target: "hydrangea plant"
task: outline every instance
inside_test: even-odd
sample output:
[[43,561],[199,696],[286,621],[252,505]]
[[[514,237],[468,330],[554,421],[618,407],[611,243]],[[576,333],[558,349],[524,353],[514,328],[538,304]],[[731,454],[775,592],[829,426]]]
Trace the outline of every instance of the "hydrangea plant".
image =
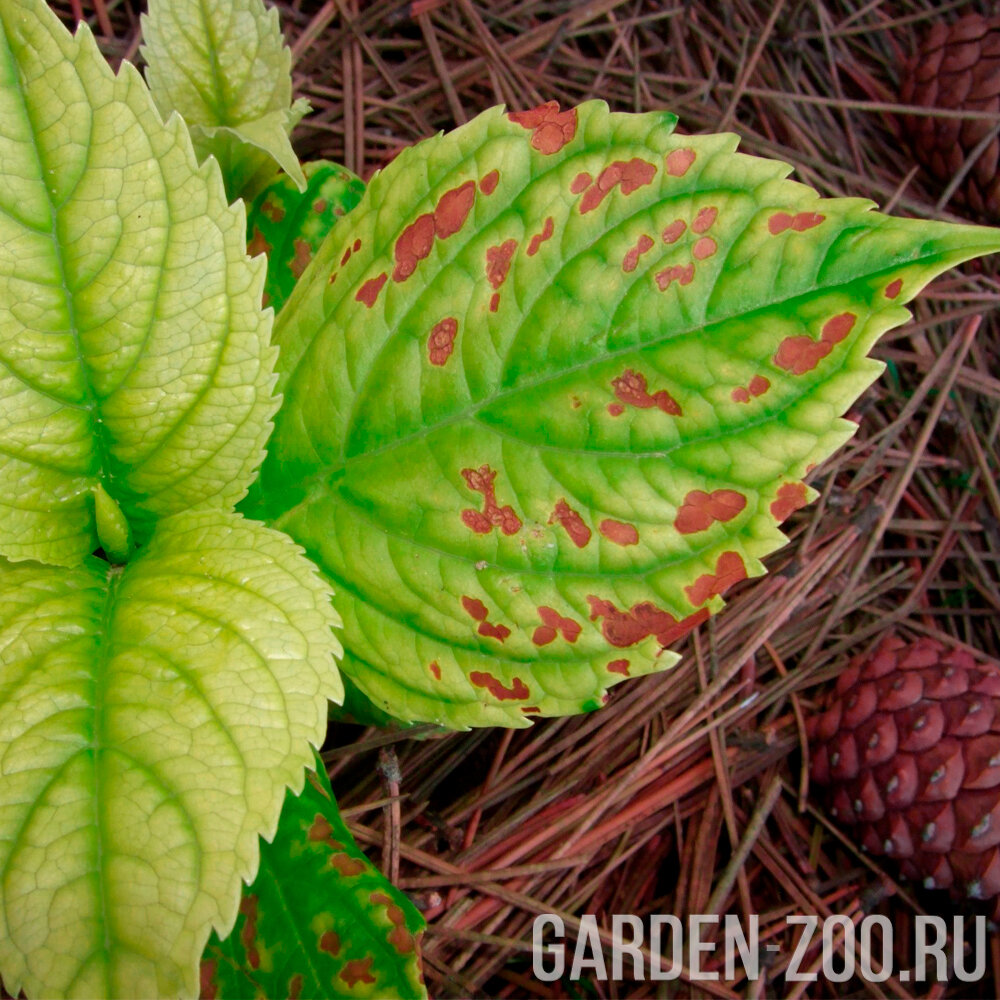
[[733,136],[678,136],[672,114],[612,114],[603,103],[484,113],[464,127],[412,147],[365,185],[335,165],[298,165],[288,135],[306,108],[292,101],[289,60],[275,17],[254,0],[154,0],[145,23],[147,80],[128,64],[113,75],[84,25],[72,38],[41,0],[0,0],[0,974],[8,991],[47,996],[421,996],[418,913],[354,846],[312,750],[323,742],[329,704],[344,697],[403,722],[510,726],[599,707],[611,685],[674,664],[669,646],[719,609],[726,589],[764,571],[763,558],[785,542],[779,524],[813,497],[803,478],[854,431],[841,415],[881,370],[866,354],[882,333],[907,319],[906,302],[943,269],[1000,247],[997,231],[882,216],[863,200],[827,200],[787,178],[788,166],[738,154]]

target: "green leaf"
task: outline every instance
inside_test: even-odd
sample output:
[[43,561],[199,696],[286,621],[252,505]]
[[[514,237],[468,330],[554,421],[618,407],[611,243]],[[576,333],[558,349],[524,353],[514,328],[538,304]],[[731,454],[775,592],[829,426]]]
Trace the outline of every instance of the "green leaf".
[[[400,718],[452,725],[527,725],[528,718],[597,708],[611,684],[672,665],[677,654],[663,650],[723,605],[719,595],[740,580],[764,573],[762,558],[785,543],[778,524],[814,496],[801,479],[855,431],[841,416],[882,368],[865,355],[881,333],[907,319],[904,304],[933,276],[963,260],[1000,248],[999,231],[885,217],[860,200],[822,200],[809,188],[785,180],[789,166],[735,153],[736,137],[674,135],[674,116],[609,114],[602,101],[561,112],[554,103],[519,115],[492,109],[461,129],[406,151],[372,181],[346,232],[334,230],[276,325],[284,402],[264,469],[262,509],[303,545],[337,588],[352,681],[377,704]],[[363,248],[340,265],[349,238]]]
[[178,118],[163,126],[139,74],[128,64],[114,77],[84,24],[73,39],[41,0],[3,0],[0,9],[0,357],[0,555],[74,565],[99,544],[95,498],[101,489],[118,506],[140,543],[155,519],[199,505],[229,507],[243,495],[261,458],[276,402],[272,397],[274,349],[269,346],[270,316],[259,309],[264,263],[246,260],[243,208],[228,206],[215,164],[197,168],[187,133]]
[[420,966],[419,940],[426,923],[411,902],[373,867],[355,843],[339,813],[321,760],[315,773],[310,772],[300,795],[288,795],[273,843],[261,843],[261,866],[256,880],[244,893],[235,927],[225,941],[212,937],[202,961],[202,998],[291,997],[325,998],[370,997],[382,999],[426,997]]
[[242,879],[252,880],[258,868],[258,834],[273,836],[286,787],[301,789],[304,769],[325,733],[327,700],[343,693],[333,657],[340,651],[331,629],[337,622],[328,589],[288,537],[235,514],[209,510],[176,515],[161,522],[145,549],[123,569],[92,558],[76,569],[0,562],[0,858],[0,973],[9,992],[49,997],[147,997],[197,994],[199,959],[212,927],[225,934],[235,921]]
[[280,166],[302,191],[307,183],[288,136],[310,107],[304,100],[292,103],[291,56],[280,30],[277,9],[266,9],[261,0],[230,0],[226,3],[206,3],[201,0],[150,0],[148,14],[142,17],[144,44],[141,52],[147,63],[147,78],[156,103],[164,116],[177,110],[189,125],[199,156],[215,155],[221,164],[231,197],[255,195]]
[[[248,214],[248,252],[252,254],[266,253],[268,264],[264,303],[280,311],[320,244],[339,219],[352,210],[361,199],[365,188],[363,181],[345,168],[328,161],[315,161],[305,165],[306,189],[300,192],[288,177],[280,177],[258,196]],[[349,246],[345,253],[348,257],[354,248]]]
[[343,703],[330,706],[329,717],[332,722],[343,722],[365,726],[376,726],[383,729],[392,728],[398,731],[418,727],[417,723],[402,723],[394,716],[374,704],[352,681],[348,673],[349,667],[346,662],[350,658],[345,656],[345,660],[341,661],[342,675],[345,691]]

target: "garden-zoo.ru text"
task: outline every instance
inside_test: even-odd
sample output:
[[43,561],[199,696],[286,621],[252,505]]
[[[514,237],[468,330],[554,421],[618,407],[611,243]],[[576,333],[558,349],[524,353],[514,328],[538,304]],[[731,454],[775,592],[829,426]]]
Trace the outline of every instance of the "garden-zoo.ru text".
[[[614,915],[603,948],[601,932],[593,915],[583,915],[575,942],[567,941],[564,922],[556,913],[536,916],[533,927],[533,975],[542,982],[585,977],[601,980],[662,981],[684,977],[689,980],[734,980],[738,970],[750,980],[759,979],[762,955],[781,951],[777,943],[759,943],[759,916],[751,915],[747,926],[736,916],[728,915],[721,919],[721,934],[717,934],[720,918],[713,915],[691,915],[684,921],[673,915],[652,915],[646,923],[635,914]],[[869,915],[856,924],[847,915],[833,915],[822,921],[817,917],[789,915],[785,923],[798,933],[783,976],[788,983],[815,981],[820,974],[830,982],[844,982],[856,975],[869,982],[883,982],[895,973],[902,982],[948,981],[975,982],[983,977],[986,967],[987,942],[985,917],[954,918],[949,941],[947,920],[936,916],[916,916],[909,953],[913,958],[912,967],[895,969],[894,926],[887,916]],[[821,974],[811,970],[815,965],[815,944],[822,947]]]

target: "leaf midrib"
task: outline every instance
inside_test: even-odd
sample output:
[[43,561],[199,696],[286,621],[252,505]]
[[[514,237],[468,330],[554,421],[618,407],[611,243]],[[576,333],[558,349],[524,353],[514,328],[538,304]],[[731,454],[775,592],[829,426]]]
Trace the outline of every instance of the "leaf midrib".
[[[719,325],[765,312],[823,293],[827,294],[860,279],[891,272],[902,265],[896,264],[874,271],[856,274],[849,280],[813,289],[763,304],[754,309],[722,316],[707,324],[686,327],[671,333],[670,338],[660,336],[645,343],[628,345],[614,350],[605,350],[599,357],[587,359],[533,379],[526,380],[479,401],[473,401],[463,409],[439,421],[432,426],[424,425],[404,436],[398,437],[379,447],[352,454],[346,452],[356,424],[357,404],[362,395],[362,386],[367,385],[375,359],[373,358],[363,381],[356,390],[350,402],[351,416],[347,419],[338,463],[325,462],[305,479],[312,483],[342,469],[346,469],[354,459],[370,457],[417,439],[433,431],[462,421],[482,410],[518,393],[532,390],[595,364],[604,363],[617,357],[661,346],[667,340],[710,329]],[[332,326],[334,314],[342,302],[349,298],[351,290],[345,291],[335,307],[324,313],[321,327],[305,347],[297,364],[285,383],[284,393],[287,398],[307,356]],[[878,228],[870,225],[870,221],[886,218],[867,210],[856,221],[847,216],[844,220],[845,224],[827,248],[822,261],[817,265],[816,274],[820,273],[834,244],[852,231]],[[614,228],[619,229],[637,216],[649,211],[652,206],[645,202],[641,207],[619,219]],[[377,358],[397,337],[402,318],[377,351]],[[592,241],[561,263],[561,271],[570,262],[594,247]],[[748,193],[740,189],[719,186],[696,194],[727,192]],[[451,260],[460,255],[468,244],[478,236],[477,232],[459,246]],[[911,264],[938,255],[932,252],[925,255],[916,256],[906,263]],[[275,340],[280,346],[285,327],[279,320],[279,330]],[[452,168],[452,174],[465,162],[466,157]],[[676,194],[675,198],[682,198],[692,193],[687,191]],[[771,183],[772,178],[765,178],[761,184]],[[599,238],[606,236],[608,231],[601,231]],[[551,280],[544,285],[545,290],[551,286]],[[544,293],[544,289],[536,297],[536,301]],[[705,298],[706,303],[712,294],[708,293]],[[388,253],[388,243],[382,254]],[[491,226],[496,224],[497,219],[492,219]],[[404,314],[409,315],[412,305]]]
[[124,577],[122,567],[109,567],[99,629],[95,634],[95,656],[93,692],[93,759],[94,793],[93,797],[95,873],[98,884],[99,919],[106,962],[105,968],[107,995],[112,995],[110,976],[112,947],[109,908],[112,887],[109,883],[105,859],[103,802],[102,787],[103,755],[106,750],[105,713],[105,697],[111,658],[108,639],[112,634],[111,629],[118,589]]
[[[603,364],[617,358],[659,348],[666,341],[709,331],[718,326],[777,308],[819,294],[827,294],[846,287],[857,280],[893,272],[899,268],[898,264],[877,271],[855,276],[852,280],[763,305],[753,310],[720,318],[710,323],[679,330],[670,337],[605,351],[600,357],[587,359],[536,379],[523,382],[497,392],[486,399],[471,402],[468,406],[432,424],[427,424],[405,435],[396,437],[380,446],[350,454],[344,454],[341,462],[327,462],[319,465],[308,475],[299,479],[308,494],[322,489],[329,479],[343,472],[345,476],[352,464],[373,458],[399,447],[403,447],[445,428],[469,420],[475,420],[491,430],[501,433],[494,425],[478,416],[481,411],[520,393],[531,391],[551,382],[564,378],[596,364]],[[574,453],[592,453],[602,458],[627,457],[665,457],[673,451],[712,440],[718,433],[714,432],[689,438],[650,452],[627,451],[623,452],[584,448],[576,448],[515,438],[527,446],[544,450]],[[808,393],[815,385],[810,382],[801,394],[788,402],[786,406],[755,421],[743,421],[739,428],[756,427],[769,422]],[[923,256],[908,263],[917,263]],[[504,436],[515,437],[507,431]],[[285,388],[286,399],[290,391]]]
[[199,7],[204,25],[205,37],[207,44],[208,65],[212,81],[212,93],[214,98],[212,102],[212,109],[218,117],[217,124],[224,125],[230,124],[228,102],[225,87],[225,82],[217,56],[217,42],[206,0],[199,0]]
[[[85,399],[80,407],[90,412],[91,438],[96,455],[97,469],[93,476],[104,484],[110,480],[110,450],[106,427],[101,415],[100,404],[91,382],[89,367],[83,352],[74,296],[69,287],[66,264],[58,229],[59,213],[61,205],[57,206],[47,181],[47,168],[38,139],[39,131],[26,94],[22,73],[15,71],[16,85],[19,101],[33,138],[31,145],[38,169],[38,174],[49,208],[51,225],[47,234],[52,240],[53,256],[69,322],[69,331],[72,337],[78,362],[83,375]],[[3,43],[14,66],[20,66],[9,44],[6,27],[2,26]],[[91,140],[93,136],[93,109],[90,118]],[[90,157],[90,142],[88,141],[86,156]]]

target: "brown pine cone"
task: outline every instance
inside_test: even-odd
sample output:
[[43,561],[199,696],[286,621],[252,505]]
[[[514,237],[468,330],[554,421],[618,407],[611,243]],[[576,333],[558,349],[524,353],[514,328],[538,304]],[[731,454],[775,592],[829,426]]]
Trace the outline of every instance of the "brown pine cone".
[[[938,23],[929,31],[918,52],[905,66],[899,97],[903,103],[931,108],[1000,112],[1000,18],[970,14],[949,25]],[[995,126],[985,119],[949,119],[918,116],[903,116],[902,121],[917,160],[946,188],[967,157]],[[997,174],[1000,157],[1000,138],[994,137],[972,167],[955,196],[956,201],[994,219],[1000,218],[1000,181]]]
[[1000,669],[975,661],[971,655],[925,638],[909,644],[889,635],[871,656],[857,660],[840,676],[826,712],[809,720],[812,781],[831,786],[831,812],[839,821],[856,826],[860,845],[873,855],[886,855],[899,860],[903,876],[922,880],[927,888],[948,888],[956,898],[993,899],[1000,894]]

